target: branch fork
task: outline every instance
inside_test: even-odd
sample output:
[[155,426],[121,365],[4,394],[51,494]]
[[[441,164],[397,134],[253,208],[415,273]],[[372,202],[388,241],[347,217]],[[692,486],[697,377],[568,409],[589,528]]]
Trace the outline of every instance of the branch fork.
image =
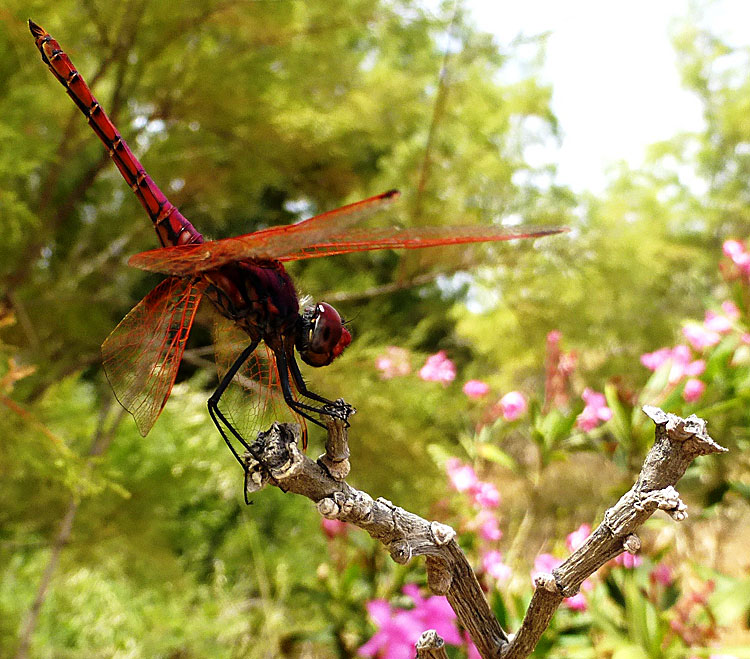
[[[470,564],[455,539],[456,533],[451,527],[436,521],[428,521],[382,498],[373,499],[368,493],[351,487],[345,480],[350,468],[346,420],[335,418],[329,420],[325,453],[315,462],[302,453],[298,446],[300,431],[296,425],[274,423],[268,431],[261,433],[244,457],[246,468],[246,496],[270,484],[288,492],[311,498],[322,516],[351,523],[361,528],[386,546],[394,562],[405,565],[415,556],[425,556],[428,585],[435,594],[446,596],[460,623],[468,632],[483,658],[515,659],[529,656],[563,599],[577,593],[583,581],[610,560],[624,551],[635,554],[642,545],[635,531],[657,510],[662,510],[677,522],[687,518],[686,507],[674,486],[697,456],[727,451],[708,436],[705,421],[693,415],[685,419],[646,405],[642,410],[656,425],[655,441],[632,488],[605,513],[603,520],[580,548],[550,574],[537,575],[535,591],[518,633],[509,638],[492,613]],[[417,645],[417,656],[425,658],[446,657],[441,638],[431,630],[423,635]]]

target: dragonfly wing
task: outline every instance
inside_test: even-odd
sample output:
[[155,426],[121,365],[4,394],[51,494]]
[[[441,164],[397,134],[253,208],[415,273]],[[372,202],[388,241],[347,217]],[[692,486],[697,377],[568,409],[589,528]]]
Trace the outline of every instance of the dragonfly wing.
[[120,404],[133,415],[140,433],[144,436],[149,432],[162,410],[171,392],[189,333],[202,294],[190,280],[171,277],[164,280],[136,305],[118,325],[102,344],[103,366],[110,384]]
[[[265,343],[261,343],[239,371],[219,401],[219,407],[222,413],[239,434],[249,442],[254,441],[258,432],[274,421],[300,423],[304,431],[304,420],[291,410],[285,403],[281,389],[275,357]],[[249,343],[250,337],[233,322],[216,314],[214,329],[214,349],[219,378],[220,381],[239,355]]]
[[137,254],[130,258],[129,264],[145,270],[179,276],[189,276],[243,259],[258,259],[277,260],[290,253],[295,253],[309,245],[325,242],[328,238],[339,236],[354,224],[390,206],[400,195],[394,190],[330,211],[295,224],[279,226],[232,238],[189,245],[162,248]]
[[294,252],[278,258],[282,262],[305,259],[352,252],[389,249],[417,249],[448,245],[482,242],[497,242],[540,237],[565,232],[567,228],[553,227],[519,227],[483,226],[451,226],[447,227],[417,227],[402,229],[392,227],[384,228],[357,228],[339,236],[333,236],[321,242],[307,245]]

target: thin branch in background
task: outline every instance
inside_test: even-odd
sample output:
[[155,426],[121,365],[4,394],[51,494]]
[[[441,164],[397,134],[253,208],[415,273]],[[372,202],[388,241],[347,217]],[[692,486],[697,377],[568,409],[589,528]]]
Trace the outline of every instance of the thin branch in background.
[[[72,497],[51,547],[50,557],[40,580],[34,600],[22,624],[19,634],[19,644],[15,655],[15,659],[26,659],[29,655],[31,643],[36,626],[63,549],[69,542],[75,519],[81,502],[80,489]],[[88,475],[93,468],[95,460],[105,452],[113,440],[118,426],[125,415],[125,409],[119,409],[109,427],[105,428],[111,405],[111,397],[107,397],[106,401],[102,406],[85,467],[84,475]]]
[[29,316],[24,303],[20,299],[14,290],[11,288],[7,290],[5,297],[16,316],[30,346],[34,350],[40,349],[41,343],[37,332]]
[[445,272],[435,272],[415,276],[407,280],[400,280],[358,291],[332,291],[324,295],[324,299],[330,303],[336,303],[358,301],[369,299],[430,283],[439,277],[445,275]]
[[8,408],[27,423],[35,428],[43,434],[59,448],[66,448],[65,443],[56,435],[24,408],[13,400],[5,395],[0,395],[0,402]]
[[458,0],[455,0],[451,21],[447,27],[448,42],[444,51],[440,70],[438,76],[438,81],[434,105],[418,180],[412,215],[412,220],[418,223],[421,218],[424,194],[430,170],[430,160],[438,125],[443,115],[448,91],[448,67],[451,56],[450,47],[459,11]]

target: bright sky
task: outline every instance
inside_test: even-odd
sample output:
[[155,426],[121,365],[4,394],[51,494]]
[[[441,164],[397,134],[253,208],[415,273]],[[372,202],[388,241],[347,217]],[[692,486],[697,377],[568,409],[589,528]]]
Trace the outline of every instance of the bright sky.
[[[507,43],[520,33],[530,35],[550,31],[543,77],[554,85],[553,108],[560,122],[563,138],[560,151],[550,157],[559,164],[558,182],[572,186],[576,190],[602,191],[607,165],[624,159],[634,167],[641,163],[647,145],[685,130],[698,130],[702,127],[701,105],[692,95],[682,89],[669,34],[673,19],[688,15],[690,0],[523,0],[466,0],[482,30],[496,34],[500,44]],[[706,14],[713,29],[734,45],[746,44],[750,38],[742,33],[750,23],[750,0],[717,0]]]

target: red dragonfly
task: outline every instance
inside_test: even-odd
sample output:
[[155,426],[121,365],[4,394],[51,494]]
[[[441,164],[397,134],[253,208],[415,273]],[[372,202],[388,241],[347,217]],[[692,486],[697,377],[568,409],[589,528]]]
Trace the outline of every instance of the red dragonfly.
[[219,407],[220,398],[263,341],[274,360],[265,382],[281,390],[285,403],[297,414],[325,428],[312,414],[347,418],[352,409],[344,403],[331,401],[307,389],[295,357],[295,349],[304,363],[317,368],[330,364],[350,344],[351,336],[337,311],[327,303],[310,304],[299,313],[299,301],[291,279],[283,267],[284,262],[358,251],[426,247],[453,244],[539,237],[565,231],[560,228],[504,228],[489,226],[394,228],[362,228],[354,223],[392,203],[400,195],[395,189],[291,225],[279,226],[228,239],[207,241],[163,194],[143,168],[58,43],[42,28],[29,20],[29,27],[44,61],[84,115],[153,222],[161,248],[132,256],[130,265],[169,276],[134,307],[102,344],[103,366],[117,399],[133,416],[142,435],[148,434],[170,395],[199,302],[205,295],[222,316],[249,335],[250,342],[225,373],[208,404],[211,417],[236,459],[244,466],[225,429],[249,450],[246,439]]

